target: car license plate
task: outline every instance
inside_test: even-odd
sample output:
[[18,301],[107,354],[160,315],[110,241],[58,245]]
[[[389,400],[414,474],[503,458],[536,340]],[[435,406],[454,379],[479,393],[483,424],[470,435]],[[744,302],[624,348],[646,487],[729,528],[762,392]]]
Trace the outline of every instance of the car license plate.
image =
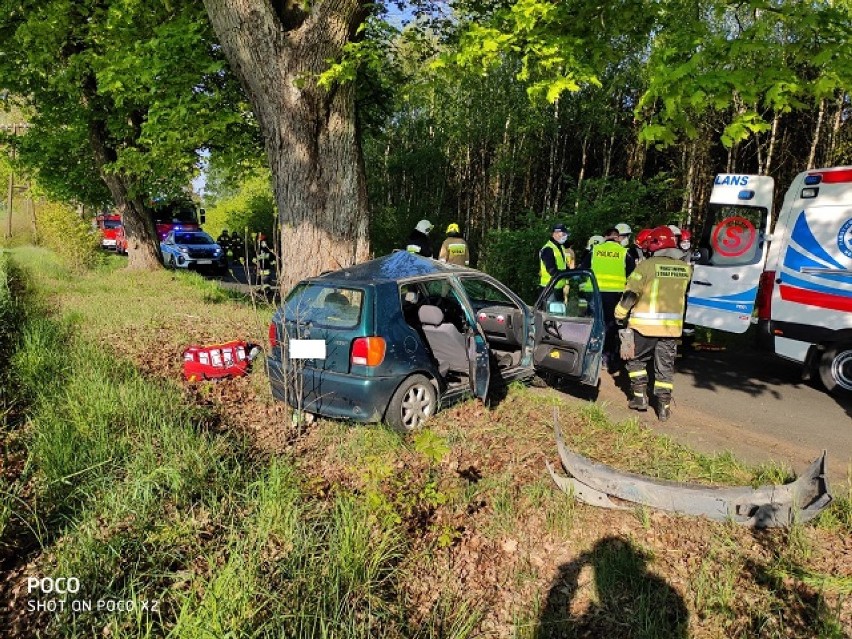
[[106,239],[102,240],[102,245],[107,246],[113,246],[116,244],[116,240],[112,239]]
[[300,339],[291,339],[289,342],[289,359],[326,359],[326,344],[325,340]]
[[202,265],[208,265],[212,264],[212,260],[206,259],[199,259],[201,260],[197,260],[197,264]]

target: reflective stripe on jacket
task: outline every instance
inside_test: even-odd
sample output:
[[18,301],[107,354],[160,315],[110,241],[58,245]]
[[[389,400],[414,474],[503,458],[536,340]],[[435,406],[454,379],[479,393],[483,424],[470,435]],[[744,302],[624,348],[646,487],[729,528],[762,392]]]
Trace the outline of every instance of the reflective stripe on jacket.
[[439,259],[452,264],[465,265],[469,265],[469,250],[466,241],[460,237],[448,237],[443,243],[439,251]]
[[591,269],[595,275],[601,292],[623,292],[627,281],[626,272],[626,266],[627,248],[612,240],[593,246],[591,261]]
[[[548,248],[552,249],[554,257],[556,263],[557,271],[562,271],[567,269],[567,264],[564,252],[563,247],[555,242],[551,239],[543,246],[539,253],[540,265],[540,286],[545,287],[550,283],[552,276],[548,272],[545,264],[541,256],[543,250]],[[557,289],[560,285],[560,281],[564,286],[564,280],[560,280],[556,285]]]
[[628,307],[626,300],[631,296],[625,295],[615,308],[615,319],[624,319],[629,314],[628,326],[647,337],[680,337],[682,331],[686,292],[692,273],[692,267],[677,259],[659,256],[643,260],[636,268],[627,280],[626,291],[636,295],[636,301],[632,308]]

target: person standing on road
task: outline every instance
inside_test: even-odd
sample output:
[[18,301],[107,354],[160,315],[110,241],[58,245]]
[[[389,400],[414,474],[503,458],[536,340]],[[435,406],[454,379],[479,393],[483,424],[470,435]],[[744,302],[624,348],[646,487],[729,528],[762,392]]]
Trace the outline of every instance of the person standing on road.
[[633,395],[628,405],[631,409],[646,411],[648,407],[647,387],[648,381],[647,365],[652,356],[654,360],[654,394],[657,399],[656,411],[659,421],[667,421],[670,416],[677,342],[682,334],[686,292],[692,273],[692,267],[683,261],[683,253],[677,246],[675,238],[669,228],[664,226],[653,229],[642,248],[652,256],[641,262],[627,279],[625,291],[615,309],[615,317],[620,325],[626,325],[630,331],[624,338],[628,345],[632,338],[633,349],[623,346],[622,350],[632,351],[626,365]]
[[434,226],[428,219],[422,219],[417,224],[409,236],[405,248],[408,252],[431,258],[433,257],[433,251],[429,235]]
[[[539,294],[548,286],[557,273],[574,267],[573,261],[574,257],[573,251],[569,249],[570,253],[566,252],[565,247],[570,237],[570,232],[564,224],[559,223],[552,226],[551,237],[539,251],[539,261],[540,265],[539,276]],[[563,288],[565,281],[556,282],[554,293],[557,300],[562,301],[564,297]]]
[[442,244],[439,251],[439,260],[453,264],[468,266],[470,258],[468,244],[461,235],[458,223],[450,223],[446,230],[447,237]]
[[223,229],[216,241],[216,242],[222,250],[227,259],[231,250],[231,237],[230,237],[227,229]]
[[274,253],[268,245],[265,234],[259,232],[257,240],[257,248],[253,260],[256,270],[256,283],[261,289],[265,290],[269,288],[271,281],[272,269],[276,261]]
[[[616,226],[605,231],[603,242],[594,246],[585,264],[580,267],[590,269],[594,274],[600,290],[604,320],[606,328],[603,355],[608,371],[614,374],[620,367],[620,359],[618,351],[617,328],[615,324],[614,310],[623,292],[627,279],[635,267],[635,260],[629,255],[628,248],[622,244],[622,235]],[[626,240],[629,241],[629,228]]]
[[238,232],[234,232],[231,236],[230,240],[231,254],[234,263],[244,263],[246,259],[245,250],[245,243],[242,236]]

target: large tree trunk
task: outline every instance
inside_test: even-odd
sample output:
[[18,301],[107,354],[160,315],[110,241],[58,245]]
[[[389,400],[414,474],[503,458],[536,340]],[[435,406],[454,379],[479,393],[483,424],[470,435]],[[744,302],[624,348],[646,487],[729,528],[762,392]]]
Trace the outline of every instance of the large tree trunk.
[[103,121],[93,119],[89,124],[89,138],[95,161],[102,179],[108,187],[117,211],[121,215],[124,233],[127,239],[128,265],[129,269],[152,270],[161,267],[161,259],[156,231],[149,212],[139,198],[131,196],[131,190],[120,175],[104,169],[116,160],[115,150],[108,145],[106,127]]
[[271,3],[267,0],[203,0],[211,21],[232,67],[250,99],[259,122],[273,178],[281,226],[280,285],[286,290],[301,279],[368,259],[369,252],[366,184],[362,156],[356,129],[354,86],[350,83],[323,88],[317,84],[317,76],[328,69],[328,60],[339,60],[344,45],[351,40],[367,14],[364,0],[318,0],[307,5],[288,0]]

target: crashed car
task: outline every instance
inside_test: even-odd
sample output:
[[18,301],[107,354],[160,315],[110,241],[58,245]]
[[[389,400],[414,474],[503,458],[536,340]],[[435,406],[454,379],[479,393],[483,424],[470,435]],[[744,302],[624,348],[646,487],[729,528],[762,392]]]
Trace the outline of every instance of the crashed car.
[[171,230],[160,243],[164,267],[169,268],[181,268],[185,269],[198,268],[207,268],[223,274],[227,269],[227,258],[223,249],[206,233],[202,231]]
[[492,277],[471,268],[447,264],[403,251],[298,283],[275,313],[270,326],[271,355],[267,359],[273,396],[306,413],[362,421],[383,421],[404,432],[416,428],[441,408],[470,395],[486,399],[492,386],[533,376],[535,369],[596,387],[599,379],[604,328],[599,290],[590,271],[567,271],[559,277],[567,284],[556,289],[554,280],[532,308],[511,291]]

